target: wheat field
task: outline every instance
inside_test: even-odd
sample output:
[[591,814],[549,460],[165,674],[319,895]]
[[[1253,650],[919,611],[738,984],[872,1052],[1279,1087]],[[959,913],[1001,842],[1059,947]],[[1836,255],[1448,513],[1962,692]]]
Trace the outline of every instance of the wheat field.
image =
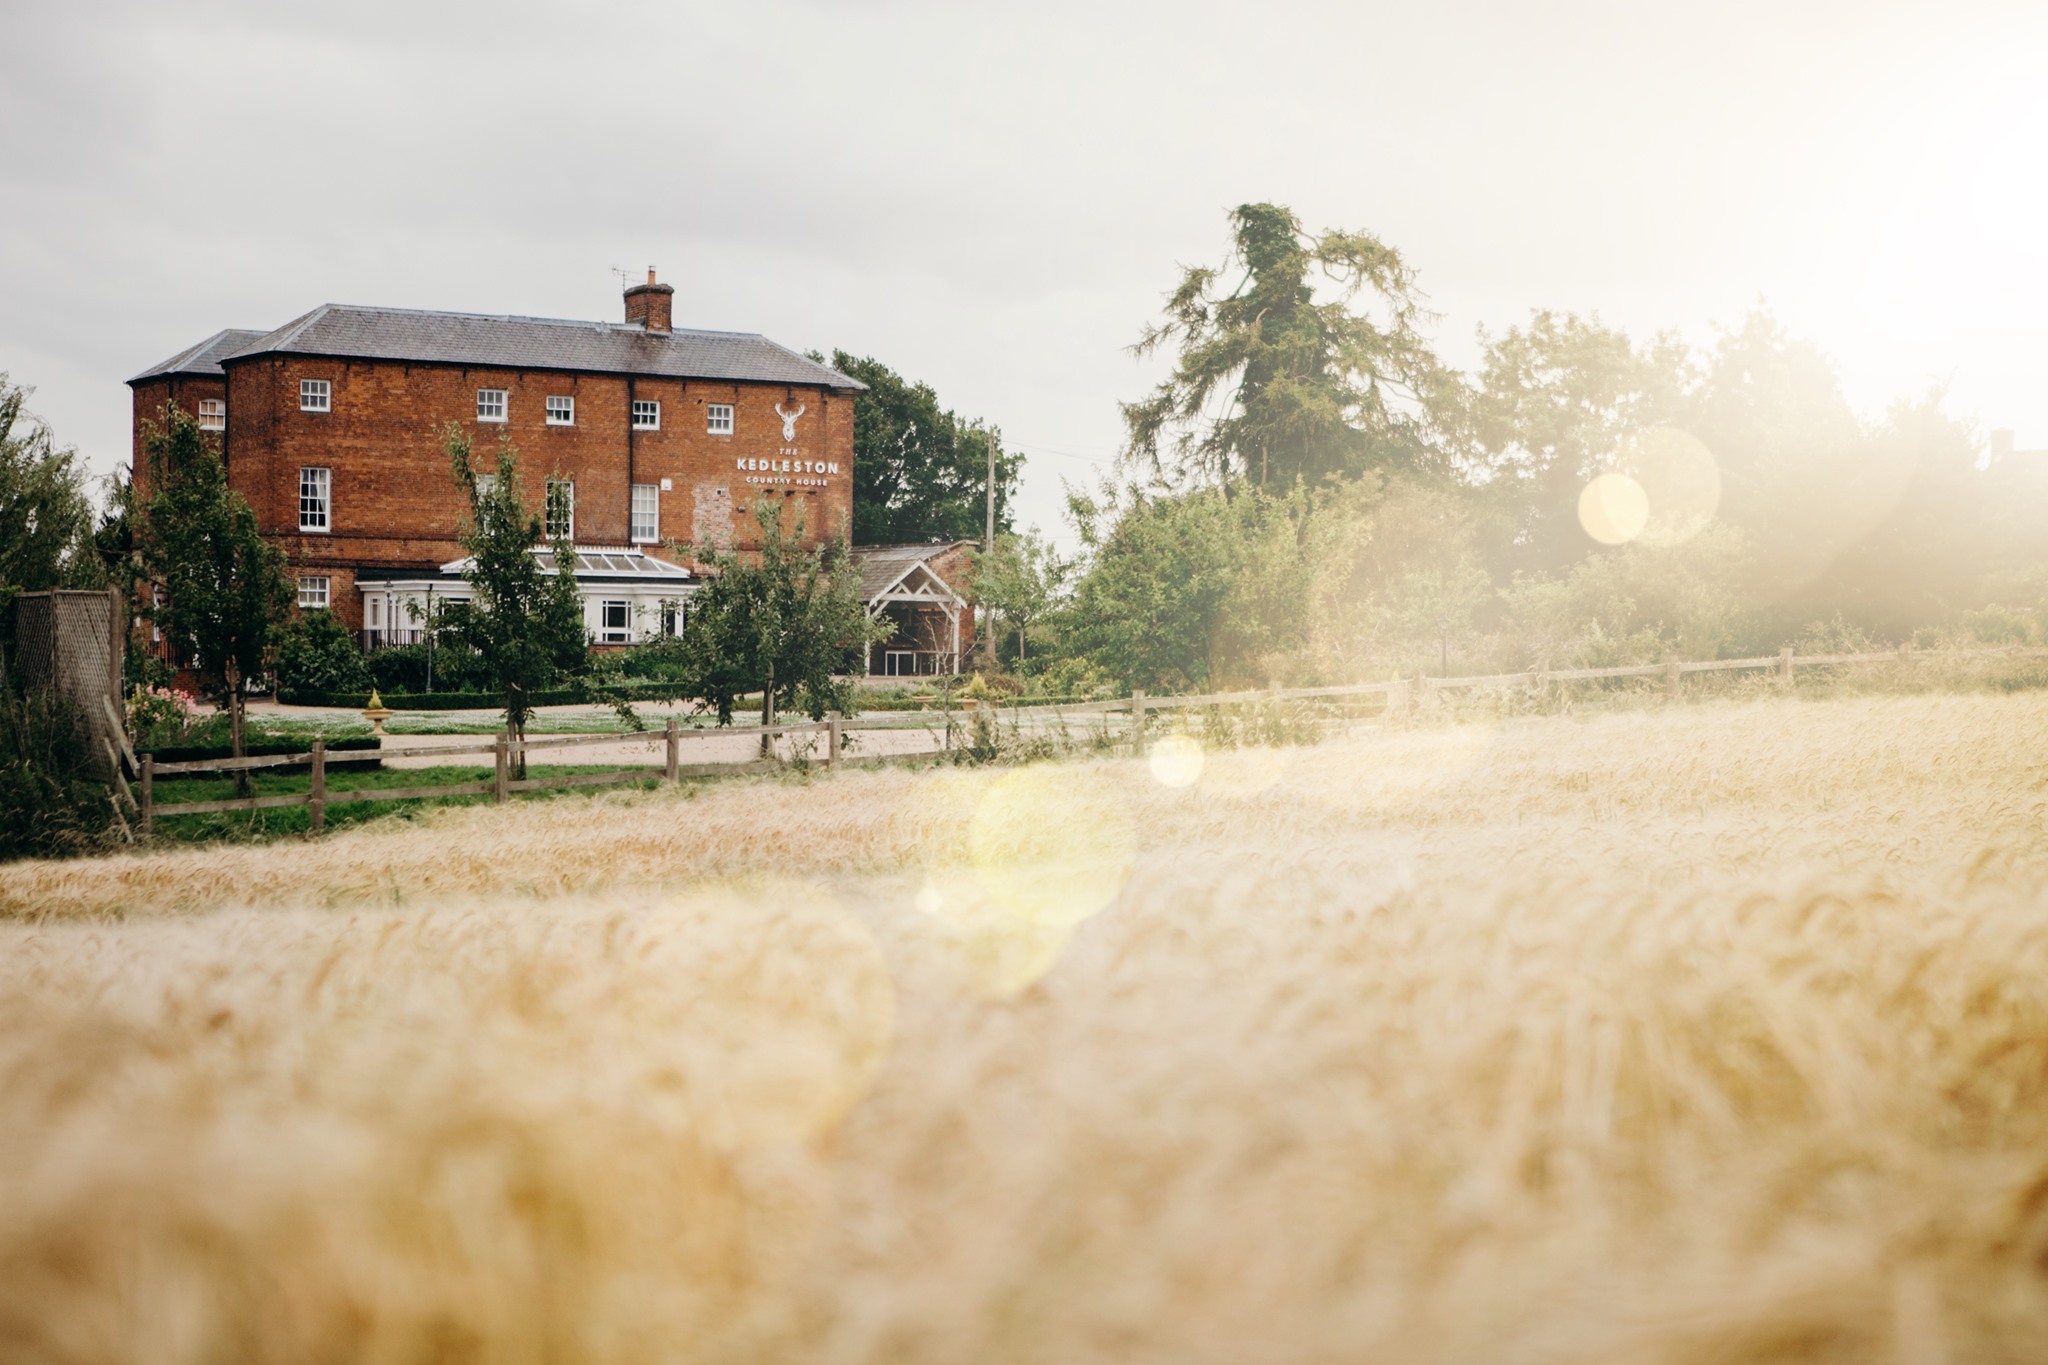
[[1422,1362],[2043,1361],[2048,1343],[2048,693],[1755,701],[1377,733],[1310,747],[933,772],[877,771],[432,814],[302,843],[192,849],[0,869],[0,1359],[29,1362]]

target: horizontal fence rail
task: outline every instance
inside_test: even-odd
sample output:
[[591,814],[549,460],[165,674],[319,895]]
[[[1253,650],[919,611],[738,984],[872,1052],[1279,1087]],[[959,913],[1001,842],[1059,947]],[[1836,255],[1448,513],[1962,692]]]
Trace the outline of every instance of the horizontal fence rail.
[[[980,719],[1016,729],[1054,729],[1073,719],[1119,729],[1142,754],[1150,714],[1207,707],[1384,697],[1387,718],[1405,715],[1417,702],[1447,691],[1635,678],[1663,678],[1671,696],[1681,695],[1683,675],[1709,672],[1775,670],[1788,686],[1800,667],[1911,663],[1918,659],[2048,657],[2045,648],[1996,648],[1919,654],[1912,650],[1796,656],[1789,647],[1774,656],[1485,675],[1400,678],[1378,682],[1155,697],[1137,689],[1129,698],[1029,706],[980,702],[972,706],[941,699],[938,710],[880,712],[852,720],[831,712],[824,720],[729,726],[684,725],[671,716],[662,730],[626,729],[527,739],[507,732],[465,743],[330,752],[318,740],[304,753],[157,763],[150,754],[136,755],[123,736],[116,758],[116,779],[148,836],[157,817],[306,806],[313,831],[322,830],[328,805],[489,795],[502,804],[514,793],[774,771],[785,765],[764,749],[778,738],[812,736],[824,743],[823,765],[829,768],[929,760],[943,751],[849,756],[843,743],[850,732],[925,731],[949,747]],[[485,780],[412,787],[327,790],[326,775],[330,766],[401,758],[439,758],[489,754],[494,774]],[[242,773],[297,765],[309,767],[308,792],[164,804],[154,800],[155,778],[202,773]],[[514,778],[528,754],[599,745],[637,745],[664,750],[661,766],[627,766],[602,772]],[[750,738],[763,742],[764,757],[683,764],[680,751],[684,742],[713,738]],[[132,790],[122,776],[123,767],[136,778]]]

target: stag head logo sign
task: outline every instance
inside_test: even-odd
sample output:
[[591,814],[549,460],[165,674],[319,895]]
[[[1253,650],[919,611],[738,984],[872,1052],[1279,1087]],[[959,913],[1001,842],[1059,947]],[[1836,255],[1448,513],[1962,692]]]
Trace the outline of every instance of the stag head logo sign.
[[806,409],[805,404],[799,403],[792,412],[785,412],[782,406],[779,402],[774,405],[774,411],[782,419],[783,427],[782,439],[787,443],[795,440],[795,429],[797,420],[803,415]]

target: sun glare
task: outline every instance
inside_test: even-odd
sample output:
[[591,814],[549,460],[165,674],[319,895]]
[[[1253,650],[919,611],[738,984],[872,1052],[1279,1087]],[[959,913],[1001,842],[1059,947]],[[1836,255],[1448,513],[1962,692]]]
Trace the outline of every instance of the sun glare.
[[1194,785],[1202,775],[1205,759],[1203,748],[1198,740],[1188,735],[1168,735],[1154,744],[1149,755],[1149,766],[1153,778],[1165,787],[1178,789]]
[[1641,535],[1648,521],[1649,503],[1643,486],[1627,473],[1611,472],[1595,477],[1582,492],[1578,506],[1579,522],[1590,537],[1601,544],[1615,546],[1626,544]]

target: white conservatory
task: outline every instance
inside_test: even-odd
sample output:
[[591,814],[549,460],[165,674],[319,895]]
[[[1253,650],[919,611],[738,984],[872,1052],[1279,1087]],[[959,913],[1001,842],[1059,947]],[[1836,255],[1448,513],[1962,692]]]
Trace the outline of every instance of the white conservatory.
[[[626,645],[681,632],[688,600],[701,581],[683,567],[634,548],[576,546],[573,573],[583,600],[585,627],[596,645]],[[366,651],[418,642],[429,614],[448,602],[467,601],[474,595],[463,574],[471,562],[467,557],[443,564],[434,572],[360,570],[355,585],[362,600],[362,645]],[[544,575],[556,571],[552,548],[534,551]]]

